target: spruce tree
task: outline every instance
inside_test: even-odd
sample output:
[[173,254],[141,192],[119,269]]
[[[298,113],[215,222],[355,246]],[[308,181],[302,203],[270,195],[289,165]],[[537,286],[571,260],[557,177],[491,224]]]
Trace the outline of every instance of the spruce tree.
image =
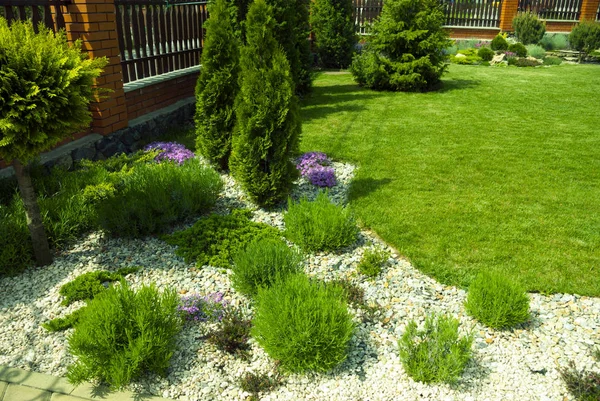
[[197,138],[197,148],[210,162],[224,170],[228,168],[229,158],[231,151],[231,138],[235,123],[234,103],[238,91],[239,59],[239,40],[234,30],[232,18],[229,7],[226,0],[218,0],[210,6],[210,17],[206,22],[206,33],[201,62],[201,71],[196,88],[196,113],[195,117]]
[[352,17],[353,11],[353,0],[312,0],[310,21],[315,37],[315,43],[320,65],[326,68],[346,68],[350,65],[356,41],[355,29]]
[[246,36],[247,44],[242,48],[240,62],[240,90],[236,103],[237,124],[233,140],[233,146],[230,164],[233,175],[240,183],[252,200],[262,206],[271,206],[287,197],[291,189],[292,183],[297,177],[297,172],[291,158],[297,152],[301,128],[297,98],[294,94],[294,85],[290,72],[290,66],[273,33],[275,23],[271,7],[266,4],[265,0],[256,0],[250,7],[246,22]]

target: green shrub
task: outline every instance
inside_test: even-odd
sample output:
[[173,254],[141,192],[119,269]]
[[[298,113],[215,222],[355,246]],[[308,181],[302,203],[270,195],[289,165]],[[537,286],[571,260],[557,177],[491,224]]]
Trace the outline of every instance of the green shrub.
[[528,45],[526,46],[527,54],[530,56],[540,60],[544,58],[546,53],[544,48],[542,46],[536,45]]
[[3,233],[0,237],[0,276],[12,276],[21,273],[26,267],[32,263],[33,250],[29,232],[27,228],[27,223],[23,203],[19,196],[15,195],[12,203],[8,206],[0,205],[0,232]]
[[180,330],[182,323],[178,310],[179,298],[175,290],[166,290],[161,294],[154,285],[146,286],[135,292],[123,281],[120,286],[114,286],[100,294],[90,302],[80,317],[73,333],[68,339],[70,353],[77,358],[76,362],[68,368],[68,380],[75,385],[94,378],[107,383],[113,388],[120,388],[146,372],[165,373],[175,348],[175,337]]
[[512,64],[509,61],[509,65],[516,65],[514,66],[521,67],[535,67],[541,65],[541,63],[536,60],[534,60],[523,58],[514,58]]
[[54,332],[63,331],[73,327],[78,323],[86,307],[85,306],[76,310],[62,318],[56,318],[41,324],[43,328],[44,328],[50,332]]
[[300,253],[290,248],[284,241],[277,239],[264,238],[253,241],[242,251],[238,252],[234,257],[233,274],[231,278],[233,287],[239,292],[246,295],[254,296],[259,287],[268,287],[278,280],[285,279],[288,275],[301,272],[302,268],[302,257]]
[[291,158],[297,152],[301,127],[298,102],[294,92],[295,85],[290,74],[290,66],[278,43],[273,36],[274,23],[271,7],[266,5],[265,0],[256,0],[252,4],[248,13],[246,28],[247,45],[242,49],[241,64],[240,93],[236,101],[237,128],[234,135],[230,163],[231,171],[252,200],[262,206],[272,206],[287,197],[298,174]]
[[356,241],[359,230],[349,210],[341,206],[332,203],[325,192],[321,192],[314,201],[310,202],[305,198],[301,199],[298,204],[288,200],[288,211],[283,215],[286,228],[285,233],[287,238],[298,245],[303,249],[309,251],[329,251],[352,245]]
[[548,56],[543,59],[543,65],[558,65],[562,64],[563,60],[559,57]]
[[538,44],[542,39],[546,30],[545,22],[540,20],[537,15],[530,12],[526,12],[522,13],[518,13],[513,19],[512,23],[517,40],[525,45],[532,44]]
[[496,53],[494,51],[487,47],[482,47],[478,50],[477,55],[484,61],[491,61]]
[[316,0],[311,2],[311,11],[310,22],[315,38],[316,51],[319,58],[319,63],[326,68],[347,68],[352,61],[352,57],[356,40],[353,17],[353,4],[352,0]]
[[461,50],[455,55],[450,55],[450,61],[453,63],[463,65],[473,65],[482,63],[482,58],[478,55],[478,51],[475,49],[464,49],[466,50]]
[[244,319],[240,311],[231,307],[226,309],[218,329],[210,333],[208,337],[208,341],[216,346],[220,350],[247,359],[249,356],[248,352],[250,348],[248,341],[250,336],[250,331],[252,324],[251,320]]
[[447,56],[444,51],[451,43],[446,32],[442,28],[445,21],[444,5],[436,0],[385,0],[380,17],[373,24],[371,38],[361,53],[354,57],[350,70],[358,84],[376,90],[413,91],[424,91],[434,89],[440,82],[441,77],[447,69]]
[[408,375],[417,381],[427,383],[438,382],[453,383],[457,381],[471,357],[471,348],[473,340],[471,335],[459,337],[458,331],[459,321],[451,317],[442,315],[440,316],[430,315],[426,318],[424,329],[418,331],[416,321],[409,321],[406,330],[399,342],[399,350],[402,363]]
[[281,362],[282,368],[294,372],[300,372],[308,370],[327,371],[346,359],[348,343],[352,336],[354,327],[340,288],[310,280],[304,275],[293,275],[269,288],[260,288],[256,298],[257,302],[252,335],[272,358]]
[[600,374],[592,371],[578,370],[573,361],[569,361],[568,368],[559,368],[560,375],[568,390],[577,401],[595,401],[600,400]]
[[232,261],[233,256],[246,247],[250,242],[264,238],[281,239],[281,233],[276,229],[266,224],[253,222],[250,219],[252,213],[248,210],[235,209],[228,215],[221,215],[213,214],[199,220],[190,228],[162,237],[166,242],[172,245],[178,246],[176,253],[185,258],[186,262],[195,261],[197,266],[207,265],[229,268]]
[[130,268],[123,268],[114,272],[104,271],[96,271],[85,273],[77,277],[73,280],[60,287],[59,294],[65,297],[61,304],[67,306],[75,302],[81,300],[90,300],[108,288],[103,283],[109,283],[121,280],[126,275],[138,271],[140,267],[134,267]]
[[137,165],[129,174],[123,176],[120,185],[123,189],[115,196],[102,202],[98,211],[99,226],[114,236],[133,237],[138,237],[163,231],[172,224],[191,216],[197,215],[213,206],[223,185],[219,175],[213,170],[202,165],[198,159],[189,159],[180,166],[173,162],[167,162]]
[[504,51],[508,49],[508,43],[505,38],[502,34],[498,34],[492,41],[490,45],[492,50],[497,51]]
[[600,22],[587,21],[583,21],[576,25],[572,30],[569,36],[569,41],[571,45],[575,50],[582,51],[589,54],[595,50],[600,48]]
[[548,51],[557,50],[562,50],[569,49],[569,43],[567,34],[558,33],[550,34],[546,33],[540,42],[540,44],[544,49]]
[[508,47],[508,51],[516,54],[517,57],[526,57],[527,55],[527,48],[521,43],[513,43],[515,44],[510,44]]
[[240,386],[243,391],[252,394],[248,401],[259,401],[259,393],[265,393],[271,391],[283,383],[281,375],[277,372],[272,376],[265,373],[258,374],[253,372],[247,372],[240,380]]
[[381,248],[376,248],[374,249],[369,249],[364,253],[362,258],[358,266],[358,271],[362,274],[369,277],[374,278],[378,276],[381,272],[383,267],[390,257],[390,253]]
[[196,112],[195,116],[197,139],[197,148],[209,161],[224,170],[228,168],[229,156],[231,152],[231,140],[235,123],[234,102],[239,89],[238,83],[239,65],[239,40],[234,30],[232,18],[226,0],[219,0],[209,5],[210,11],[210,17],[205,24],[206,31],[201,60],[201,70],[196,87]]
[[470,285],[465,306],[467,313],[487,326],[498,329],[513,327],[528,320],[529,316],[529,298],[527,294],[523,289],[500,274],[492,272],[484,272],[477,276]]

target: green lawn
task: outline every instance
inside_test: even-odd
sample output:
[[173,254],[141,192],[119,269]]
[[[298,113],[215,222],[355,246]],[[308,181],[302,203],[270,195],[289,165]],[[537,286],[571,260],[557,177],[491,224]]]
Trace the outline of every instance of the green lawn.
[[587,65],[544,68],[497,68],[452,65],[444,80],[444,88],[438,92],[421,94],[376,92],[359,88],[348,74],[337,75],[321,74],[316,78],[314,94],[304,101],[302,151],[321,150],[336,159],[357,163],[359,169],[351,190],[351,204],[363,225],[371,228],[421,270],[444,283],[466,286],[478,271],[494,269],[512,276],[529,290],[546,293],[561,292],[600,296],[600,66]]

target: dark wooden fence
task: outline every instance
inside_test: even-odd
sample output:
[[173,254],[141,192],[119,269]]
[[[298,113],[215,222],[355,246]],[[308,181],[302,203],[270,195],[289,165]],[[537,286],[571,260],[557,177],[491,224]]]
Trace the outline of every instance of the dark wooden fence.
[[596,16],[596,21],[600,21],[600,4],[599,4]]
[[449,26],[472,27],[499,27],[500,17],[500,12],[502,4],[502,0],[446,0],[444,3],[446,10],[446,20],[445,25]]
[[528,12],[532,12],[543,19],[556,20],[575,21],[579,21],[582,2],[582,0],[519,0],[519,11]]
[[65,28],[65,24],[62,7],[71,2],[70,1],[60,0],[0,0],[0,15],[8,20],[9,23],[16,20],[32,20],[36,31],[39,24],[42,23],[47,27],[55,31]]
[[121,63],[123,71],[123,79],[125,83],[194,66],[199,65],[204,33],[204,22],[208,17],[206,5],[208,1],[192,2],[185,0],[172,0],[168,1],[154,0],[115,0],[116,12],[117,32],[121,56]]
[[367,33],[368,28],[368,24],[372,22],[381,12],[383,5],[383,0],[354,0],[354,17],[355,25],[356,29],[359,34],[363,34]]

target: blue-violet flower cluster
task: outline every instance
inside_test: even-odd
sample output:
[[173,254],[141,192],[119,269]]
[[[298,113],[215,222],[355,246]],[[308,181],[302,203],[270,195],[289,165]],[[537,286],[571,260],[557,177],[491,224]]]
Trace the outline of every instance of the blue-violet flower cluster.
[[186,295],[181,297],[181,301],[178,310],[183,313],[186,320],[191,321],[219,321],[223,318],[226,302],[223,298],[223,294],[219,292],[203,296],[196,294]]
[[321,187],[332,187],[337,184],[334,169],[328,166],[332,163],[325,153],[319,152],[309,152],[302,155],[298,160],[296,167],[300,172],[301,176],[305,177],[314,185]]
[[155,150],[160,152],[155,158],[156,161],[159,162],[166,159],[169,160],[174,161],[181,165],[186,160],[194,157],[194,153],[186,148],[184,145],[174,142],[153,142],[145,147],[144,150],[148,151],[151,150]]

